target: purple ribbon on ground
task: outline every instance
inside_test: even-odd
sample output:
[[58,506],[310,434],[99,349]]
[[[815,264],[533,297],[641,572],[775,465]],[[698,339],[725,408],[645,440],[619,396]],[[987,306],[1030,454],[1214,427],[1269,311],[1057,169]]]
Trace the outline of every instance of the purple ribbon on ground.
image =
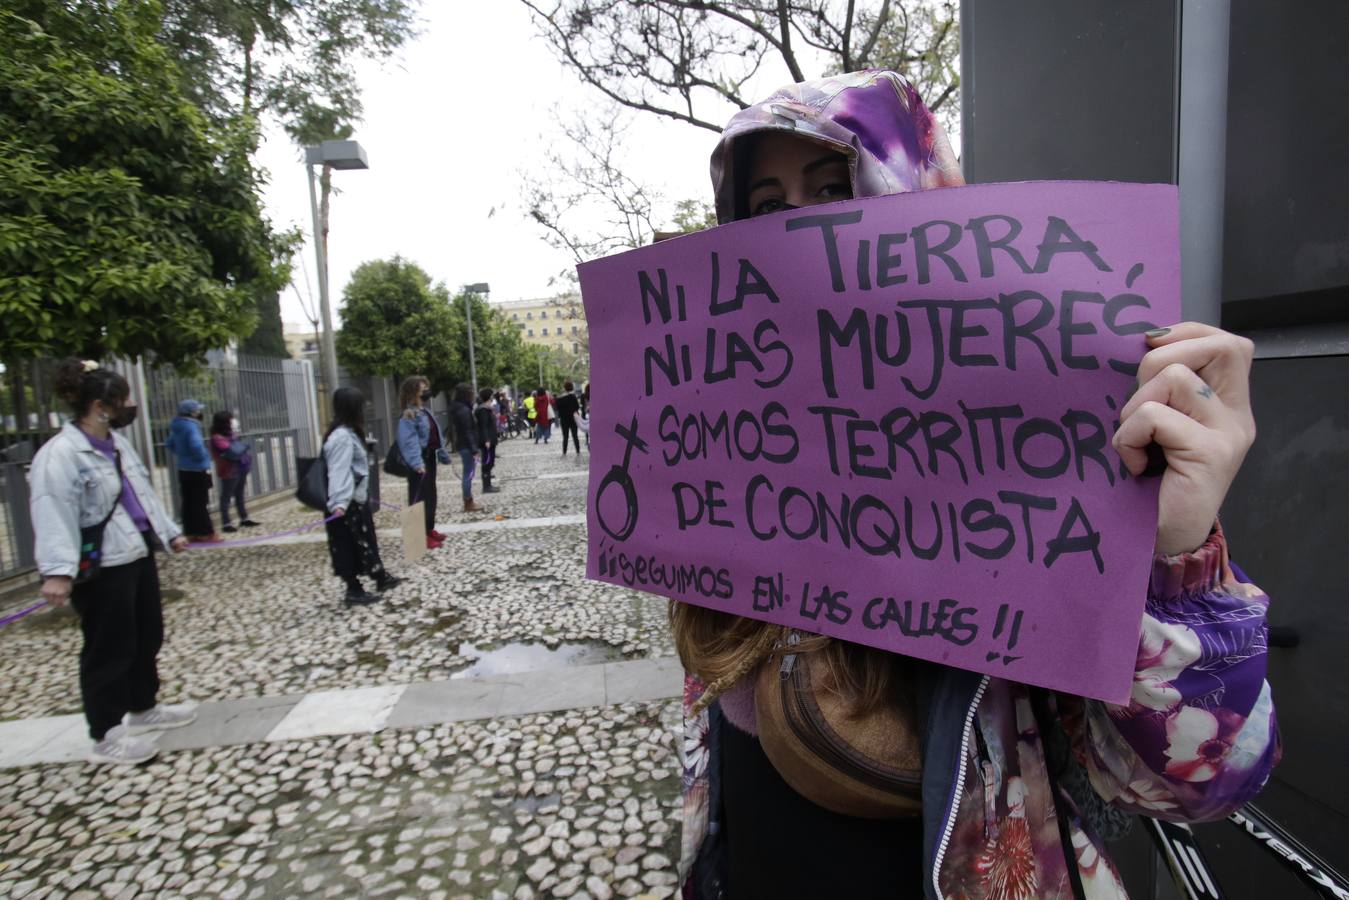
[[43,600],[16,613],[0,619],[0,627],[3,627],[16,621],[40,609],[48,603]]
[[322,520],[282,532],[250,538],[211,542],[189,542],[187,546],[193,549],[205,549],[232,546],[242,546],[262,543],[280,538],[301,534],[336,520],[340,516],[333,514]]

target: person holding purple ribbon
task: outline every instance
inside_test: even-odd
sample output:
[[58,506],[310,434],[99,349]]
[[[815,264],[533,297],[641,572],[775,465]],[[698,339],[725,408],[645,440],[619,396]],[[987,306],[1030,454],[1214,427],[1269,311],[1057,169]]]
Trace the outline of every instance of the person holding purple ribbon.
[[[1217,513],[1255,434],[1248,387],[1252,342],[1200,323],[1183,323],[1147,332],[1137,391],[1121,410],[1113,448],[1132,475],[1139,477],[1157,452],[1165,456],[1152,573],[1138,636],[1136,668],[1130,702],[1118,706],[930,663],[705,607],[671,602],[673,638],[685,669],[684,831],[680,874],[683,898],[876,897],[970,898],[974,900],[1127,896],[1104,842],[1126,830],[1132,813],[1181,822],[1220,820],[1258,794],[1282,753],[1266,668],[1266,595],[1232,566]],[[844,200],[962,185],[964,179],[941,127],[908,81],[891,71],[860,71],[784,87],[731,118],[711,157],[717,220],[724,223]],[[819,708],[840,703],[839,731],[805,729],[810,715],[783,711]],[[810,846],[811,859],[795,865],[783,858],[784,836]],[[889,757],[905,761],[901,768],[876,764]]]
[[156,662],[164,635],[159,579],[153,553],[158,544],[180,553],[188,544],[154,490],[148,472],[129,440],[117,431],[135,421],[137,409],[124,376],[93,363],[72,359],[61,364],[56,376],[56,393],[71,406],[75,418],[38,450],[29,473],[36,562],[43,579],[41,593],[50,606],[61,607],[69,601],[80,617],[84,642],[79,656],[80,688],[93,746],[90,759],[99,763],[140,764],[156,756],[157,746],[138,735],[186,725],[195,719],[195,712],[159,706],[156,700],[160,685]]

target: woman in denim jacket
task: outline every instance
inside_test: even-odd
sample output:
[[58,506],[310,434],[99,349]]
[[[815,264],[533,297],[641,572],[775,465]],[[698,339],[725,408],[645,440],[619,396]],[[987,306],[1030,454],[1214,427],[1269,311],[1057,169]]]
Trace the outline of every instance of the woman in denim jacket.
[[[135,735],[189,724],[196,714],[156,705],[159,682],[156,661],[164,634],[159,581],[153,553],[157,543],[180,553],[188,544],[156,494],[145,467],[129,441],[115,430],[130,424],[137,414],[126,379],[116,372],[74,359],[63,362],[56,376],[57,394],[71,406],[75,417],[37,451],[29,475],[36,561],[43,579],[41,593],[50,605],[61,608],[68,600],[80,616],[83,641],[79,662],[81,696],[94,745],[90,759],[100,763],[137,764],[156,756],[157,747]],[[104,522],[97,575],[75,584],[82,570],[81,531]]]
[[429,380],[423,376],[414,375],[405,379],[400,390],[400,403],[403,409],[397,428],[397,444],[406,464],[413,472],[408,478],[408,503],[423,502],[424,508],[427,549],[438,549],[446,536],[435,529],[438,495],[436,481],[437,462],[448,462],[448,453],[444,448],[440,427],[426,406],[432,399]]

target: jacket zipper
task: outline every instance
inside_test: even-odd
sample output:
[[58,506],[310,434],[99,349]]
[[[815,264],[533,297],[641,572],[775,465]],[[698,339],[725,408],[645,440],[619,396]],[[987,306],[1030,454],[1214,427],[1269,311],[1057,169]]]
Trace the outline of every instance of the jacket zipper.
[[958,758],[958,771],[951,798],[950,807],[947,811],[931,872],[931,882],[934,889],[934,896],[940,897],[939,873],[954,827],[955,816],[966,777],[966,759],[975,716],[980,702],[990,680],[990,676],[983,676],[966,712]]
[[921,783],[921,776],[897,776],[887,778],[866,769],[845,753],[830,738],[826,723],[821,723],[819,716],[800,700],[804,692],[797,689],[792,671],[798,659],[796,654],[789,654],[780,670],[780,682],[787,722],[793,733],[802,743],[832,766],[857,781],[887,793],[905,795],[908,791],[896,787],[894,782],[899,781],[909,787],[918,787]]

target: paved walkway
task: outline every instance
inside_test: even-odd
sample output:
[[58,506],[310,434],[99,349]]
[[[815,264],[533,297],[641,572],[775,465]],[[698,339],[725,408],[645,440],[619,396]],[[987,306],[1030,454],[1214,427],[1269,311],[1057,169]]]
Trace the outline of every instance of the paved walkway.
[[[67,611],[36,612],[0,634],[0,898],[219,897],[241,900],[360,897],[444,900],[643,897],[664,900],[677,893],[680,811],[681,670],[673,654],[666,603],[660,598],[585,579],[587,460],[561,456],[557,449],[514,440],[503,447],[497,470],[502,491],[485,498],[486,513],[457,512],[458,479],[442,469],[444,548],[405,564],[396,510],[375,514],[384,558],[405,581],[371,607],[345,607],[320,531],[256,544],[212,547],[160,559],[166,593],[163,702],[197,707],[196,723],[156,737],[162,753],[149,764],[131,768],[85,764],[90,743],[77,700],[78,621]],[[313,524],[315,512],[287,499],[258,515],[270,534]],[[386,486],[386,499],[402,501],[401,485]]]
[[[161,750],[187,750],[340,735],[374,733],[379,731],[663,699],[680,696],[683,672],[676,658],[664,657],[557,669],[529,671],[476,679],[455,679],[202,703],[197,708],[198,720],[187,727],[156,735]],[[83,715],[66,715],[0,722],[0,769],[85,759],[91,745]]]

